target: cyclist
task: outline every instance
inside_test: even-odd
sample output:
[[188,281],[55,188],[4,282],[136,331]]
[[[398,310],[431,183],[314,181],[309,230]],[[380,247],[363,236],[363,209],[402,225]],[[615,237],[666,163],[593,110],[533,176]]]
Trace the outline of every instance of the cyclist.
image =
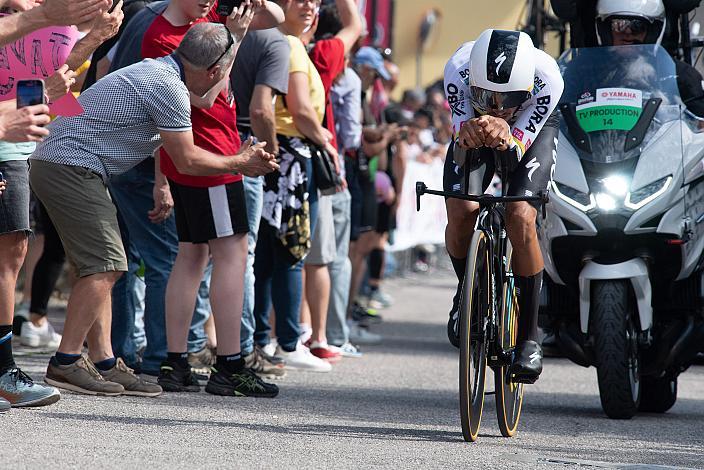
[[[509,162],[507,195],[530,196],[547,189],[554,171],[559,120],[554,112],[564,87],[557,64],[548,54],[535,48],[529,36],[521,32],[488,29],[475,41],[466,43],[457,50],[445,67],[444,84],[453,119],[453,140],[446,158],[443,187],[446,192],[460,192],[463,171],[460,166],[469,165],[470,172],[466,193],[481,194],[488,187],[496,170],[497,157]],[[517,346],[510,372],[525,382],[534,383],[542,371],[542,350],[538,342],[537,324],[540,289],[542,284],[543,261],[536,232],[537,207],[526,201],[506,205],[506,229],[513,248],[513,266],[518,294],[519,310]],[[446,198],[448,221],[446,232],[446,246],[459,281],[448,323],[448,338],[458,348],[458,313],[467,253],[479,210],[478,203]]]

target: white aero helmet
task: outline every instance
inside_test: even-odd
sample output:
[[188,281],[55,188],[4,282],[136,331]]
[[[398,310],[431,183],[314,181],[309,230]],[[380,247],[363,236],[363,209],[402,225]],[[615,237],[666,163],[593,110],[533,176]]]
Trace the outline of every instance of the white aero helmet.
[[500,110],[520,107],[529,97],[534,84],[535,70],[535,51],[532,41],[528,35],[522,32],[514,31],[487,29],[478,37],[473,46],[470,55],[470,76],[471,98],[473,107],[481,113],[485,113],[488,109]]
[[597,12],[596,27],[599,44],[603,46],[613,46],[613,32],[624,32],[628,31],[636,35],[646,32],[643,44],[660,44],[665,30],[666,19],[665,8],[662,0],[599,0],[597,6]]

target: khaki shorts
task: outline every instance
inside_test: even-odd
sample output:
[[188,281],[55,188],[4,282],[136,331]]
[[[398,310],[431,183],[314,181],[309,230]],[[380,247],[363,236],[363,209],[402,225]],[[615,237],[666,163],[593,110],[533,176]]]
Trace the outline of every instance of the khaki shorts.
[[319,194],[318,205],[318,216],[315,231],[312,238],[311,247],[310,251],[304,260],[305,264],[310,265],[324,265],[332,263],[336,259],[337,250],[334,226],[332,202],[332,196],[324,196]]
[[60,236],[68,259],[80,277],[98,273],[127,271],[127,262],[118,224],[116,210],[101,176],[85,168],[58,164],[37,160],[30,160],[30,184],[35,194],[45,207]]

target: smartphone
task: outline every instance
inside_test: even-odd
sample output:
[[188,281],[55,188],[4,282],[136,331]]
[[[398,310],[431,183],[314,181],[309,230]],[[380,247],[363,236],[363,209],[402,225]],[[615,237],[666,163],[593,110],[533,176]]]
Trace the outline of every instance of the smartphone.
[[216,13],[221,16],[230,16],[233,12],[235,8],[239,8],[241,4],[242,4],[244,0],[219,0],[217,8]]
[[17,107],[19,108],[41,104],[45,104],[45,86],[43,80],[18,80],[17,85]]

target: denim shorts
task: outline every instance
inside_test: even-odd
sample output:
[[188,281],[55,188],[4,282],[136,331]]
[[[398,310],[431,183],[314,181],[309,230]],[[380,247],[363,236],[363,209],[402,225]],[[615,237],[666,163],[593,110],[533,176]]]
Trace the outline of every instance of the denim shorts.
[[5,234],[15,232],[22,232],[31,233],[29,212],[30,200],[30,192],[28,176],[28,162],[23,160],[8,161],[0,162],[0,169],[6,182],[6,188],[0,197],[0,234]]

